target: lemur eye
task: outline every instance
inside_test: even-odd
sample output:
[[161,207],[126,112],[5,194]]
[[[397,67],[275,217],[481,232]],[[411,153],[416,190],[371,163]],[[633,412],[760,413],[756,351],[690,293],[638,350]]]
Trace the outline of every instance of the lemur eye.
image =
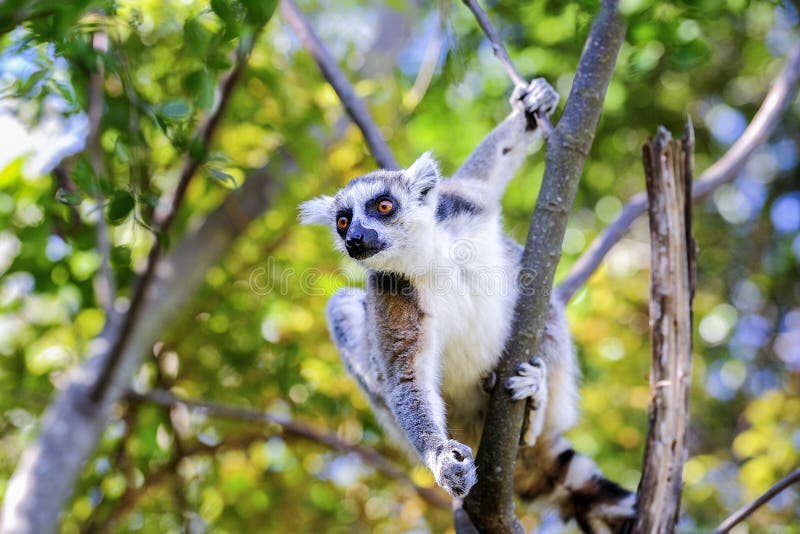
[[386,214],[392,211],[393,205],[392,201],[388,199],[382,199],[378,204],[377,209],[379,213]]
[[340,229],[346,229],[349,224],[349,220],[348,217],[344,216],[340,216],[337,220],[337,227]]

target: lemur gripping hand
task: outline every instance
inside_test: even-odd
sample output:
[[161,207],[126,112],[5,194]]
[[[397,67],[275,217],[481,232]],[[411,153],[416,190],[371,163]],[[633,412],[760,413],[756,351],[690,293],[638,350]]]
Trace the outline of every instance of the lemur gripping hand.
[[548,116],[552,114],[556,108],[560,99],[559,95],[549,83],[543,78],[535,78],[527,85],[517,85],[511,95],[510,102],[512,108],[524,112],[529,121],[535,128],[534,114],[539,113]]
[[437,484],[455,497],[465,497],[477,480],[476,469],[472,455],[471,448],[455,440],[450,439],[444,442],[436,448],[432,469]]

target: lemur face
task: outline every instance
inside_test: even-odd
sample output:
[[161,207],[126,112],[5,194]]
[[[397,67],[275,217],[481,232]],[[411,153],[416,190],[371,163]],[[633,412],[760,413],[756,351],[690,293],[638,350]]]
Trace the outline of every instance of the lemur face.
[[323,196],[300,204],[300,219],[303,224],[322,224],[333,228],[335,247],[358,261],[367,268],[378,270],[402,271],[412,250],[417,251],[434,224],[435,191],[439,176],[438,166],[428,153],[424,153],[410,168],[398,171],[380,170],[355,178],[333,197]]

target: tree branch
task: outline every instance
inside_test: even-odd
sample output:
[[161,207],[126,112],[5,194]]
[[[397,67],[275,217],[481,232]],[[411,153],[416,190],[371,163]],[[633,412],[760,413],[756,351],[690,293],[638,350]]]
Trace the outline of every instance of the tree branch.
[[650,315],[652,360],[650,376],[651,405],[649,417],[650,421],[638,494],[633,532],[644,534],[655,532],[673,532],[678,518],[682,485],[682,470],[687,454],[686,432],[688,426],[692,355],[692,299],[694,292],[694,243],[691,233],[691,201],[694,137],[691,121],[687,119],[686,132],[683,139],[673,141],[668,131],[660,126],[656,136],[643,146],[643,156],[649,204],[651,259]]
[[362,132],[373,156],[380,167],[387,169],[396,169],[400,168],[391,150],[384,139],[378,127],[372,119],[366,107],[346,77],[324,45],[294,0],[280,0],[280,11],[283,18],[298,36],[306,50],[311,54],[324,76],[338,95],[346,111]]
[[[520,296],[516,306],[512,337],[506,345],[505,353],[497,371],[497,384],[504,384],[520,362],[528,360],[536,354],[548,311],[555,268],[560,258],[568,214],[573,203],[584,162],[590,150],[605,95],[625,33],[625,25],[618,11],[616,0],[604,0],[600,11],[594,20],[575,75],[574,82],[561,119],[548,139],[545,173],[524,250],[518,282]],[[512,401],[505,387],[496,387],[492,395],[486,418],[486,424],[476,460],[478,468],[478,482],[465,501],[466,509],[476,527],[483,532],[505,532],[518,531],[520,527],[513,510],[513,475],[525,403]]]
[[[515,67],[510,58],[501,40],[489,18],[477,2],[477,0],[463,0],[463,2],[471,11],[477,20],[481,28],[490,42],[494,53],[503,66],[512,82],[516,85],[528,86],[528,82]],[[534,118],[544,137],[547,137],[552,132],[553,128],[547,115],[534,112]]]
[[[702,198],[723,184],[734,178],[756,149],[768,139],[779,123],[784,111],[792,101],[796,93],[800,74],[800,41],[798,41],[789,54],[784,68],[772,84],[759,109],[746,129],[730,149],[695,181],[692,193],[694,201]],[[559,298],[566,303],[597,269],[606,255],[628,230],[634,221],[647,210],[647,201],[644,193],[638,193],[628,201],[616,219],[596,237],[586,251],[573,265],[569,273],[558,286],[557,291]]]
[[[137,322],[124,349],[120,368],[113,375],[109,394],[99,403],[93,403],[89,396],[111,343],[118,333],[119,319],[112,314],[100,336],[92,341],[86,363],[70,372],[64,387],[42,416],[39,434],[35,442],[26,448],[6,488],[0,524],[0,534],[37,532],[46,534],[55,531],[60,513],[71,494],[83,464],[95,448],[115,401],[129,389],[130,378],[139,366],[142,358],[165,329],[185,307],[196,291],[204,282],[208,269],[218,263],[241,233],[240,224],[254,220],[268,208],[280,182],[272,174],[294,164],[289,157],[273,158],[268,167],[252,174],[239,189],[231,193],[218,208],[211,212],[197,229],[189,233],[158,263],[153,281],[142,305],[141,319]],[[235,220],[228,214],[232,211],[238,213]]]
[[284,434],[325,445],[333,449],[346,453],[354,453],[388,477],[408,485],[414,489],[418,495],[434,506],[441,508],[449,508],[449,500],[437,489],[418,486],[405,474],[404,470],[394,465],[373,449],[348,443],[340,439],[335,433],[284,417],[246,408],[234,407],[212,402],[180,398],[165,390],[154,390],[147,393],[130,392],[128,397],[165,406],[183,405],[189,408],[201,410],[214,417],[279,426]]
[[[96,70],[90,73],[88,88],[88,99],[87,111],[89,130],[86,141],[86,148],[94,176],[99,180],[106,173],[103,158],[103,152],[100,140],[100,125],[103,113],[103,96],[104,68],[103,61],[98,54],[108,52],[108,36],[105,32],[99,31],[92,34],[91,38],[94,51],[98,55],[95,66]],[[101,264],[99,272],[94,284],[98,302],[105,310],[107,314],[111,313],[116,291],[114,275],[110,262],[111,245],[109,237],[109,231],[104,216],[104,195],[98,186],[95,199],[99,207],[99,211],[95,227],[97,239],[97,245],[101,258]]]
[[97,382],[91,393],[91,398],[96,404],[102,400],[112,381],[113,375],[120,366],[125,347],[139,317],[147,291],[154,278],[156,265],[161,255],[164,241],[177,214],[190,182],[196,171],[203,161],[209,148],[211,139],[227,106],[236,85],[241,78],[256,39],[255,35],[242,39],[237,49],[236,60],[234,67],[221,83],[219,100],[216,107],[199,130],[197,137],[188,154],[168,211],[160,217],[156,213],[156,230],[155,241],[150,250],[145,270],[137,281],[129,307],[116,338],[98,377]]
[[714,531],[713,534],[725,534],[735,526],[741,522],[774,497],[790,486],[795,483],[800,482],[800,468],[798,468],[772,486],[764,493],[752,502],[747,504],[738,510],[721,523]]

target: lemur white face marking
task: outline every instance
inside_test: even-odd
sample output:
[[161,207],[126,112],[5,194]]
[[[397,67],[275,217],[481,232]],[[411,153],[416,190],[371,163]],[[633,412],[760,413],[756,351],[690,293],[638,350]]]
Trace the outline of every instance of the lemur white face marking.
[[429,152],[425,152],[411,167],[399,171],[379,170],[356,178],[332,197],[325,195],[300,204],[300,219],[303,224],[322,224],[332,228],[334,243],[337,249],[355,259],[367,269],[406,272],[414,262],[409,260],[432,245],[431,234],[434,230],[437,191],[440,175],[438,166]]

